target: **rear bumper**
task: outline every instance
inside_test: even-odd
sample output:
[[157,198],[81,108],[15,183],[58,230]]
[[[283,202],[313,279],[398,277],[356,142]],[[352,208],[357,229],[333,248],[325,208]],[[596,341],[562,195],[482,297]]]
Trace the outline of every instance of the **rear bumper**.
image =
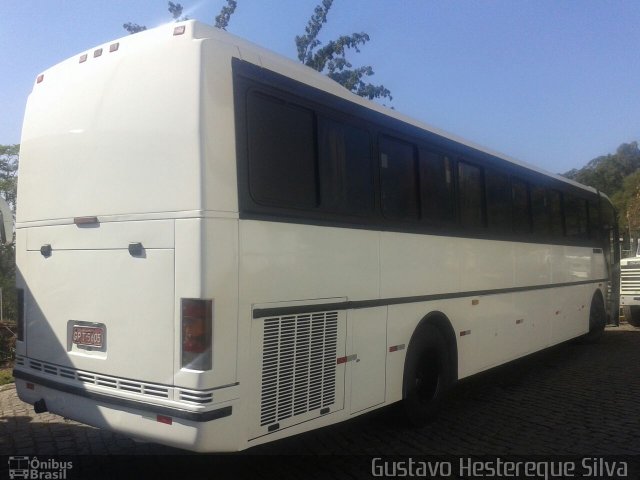
[[[98,392],[85,388],[67,384],[16,369],[13,373],[19,398],[31,405],[43,399],[48,411],[85,424],[114,431],[132,437],[188,450],[203,452],[222,451],[236,451],[242,448],[238,434],[238,429],[233,415],[235,401],[224,402],[207,411],[197,412],[136,401]],[[168,416],[171,420],[171,424],[166,424]],[[163,421],[159,421],[159,416],[163,416]]]

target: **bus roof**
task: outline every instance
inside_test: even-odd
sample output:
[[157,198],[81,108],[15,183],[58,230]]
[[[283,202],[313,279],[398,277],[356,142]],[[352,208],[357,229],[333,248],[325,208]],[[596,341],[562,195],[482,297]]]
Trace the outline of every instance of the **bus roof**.
[[[464,146],[508,162],[592,193],[600,193],[603,197],[608,198],[596,189],[579,183],[559,175],[470,141],[394,110],[354,94],[328,77],[301,63],[292,60],[235,35],[195,20],[167,24],[132,35],[120,38],[87,50],[84,54],[91,55],[96,49],[103,48],[109,49],[115,42],[139,42],[152,43],[157,41],[160,36],[172,35],[185,35],[197,40],[211,39],[235,47],[237,58],[252,63],[313,87],[327,92],[384,115],[429,132]],[[76,56],[60,63],[77,62]]]
[[191,33],[194,38],[209,38],[226,43],[231,43],[238,48],[240,59],[251,62],[314,87],[328,92],[370,109],[463,145],[522,167],[593,193],[599,193],[595,188],[581,184],[555,173],[550,172],[491,149],[477,144],[446,131],[359,96],[351,92],[325,75],[299,62],[294,61],[244,39],[217,28],[195,21],[191,20],[186,22],[186,28],[185,34]]

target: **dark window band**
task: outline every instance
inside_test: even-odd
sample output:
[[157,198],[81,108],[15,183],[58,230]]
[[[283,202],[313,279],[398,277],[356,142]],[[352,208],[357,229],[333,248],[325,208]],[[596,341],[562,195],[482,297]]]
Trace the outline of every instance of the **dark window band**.
[[126,407],[151,413],[170,416],[176,418],[198,422],[205,422],[229,416],[232,414],[232,407],[228,406],[220,409],[203,412],[192,412],[164,406],[130,400],[90,391],[77,386],[73,386],[14,369],[12,374],[16,379],[20,379],[63,392],[88,398],[97,401],[117,406]]
[[477,296],[493,295],[540,290],[598,283],[609,281],[605,277],[603,279],[589,280],[561,283],[546,284],[530,286],[460,292],[390,298],[341,302],[284,307],[260,308],[253,310],[253,319],[276,316],[322,312],[332,310],[341,310],[371,308],[375,307],[449,299],[453,299]]
[[239,218],[290,223],[532,243],[601,247],[609,240],[606,225],[612,225],[610,215],[601,215],[601,211],[612,210],[610,202],[596,191],[534,170],[459,142],[245,61],[232,59],[233,70]]

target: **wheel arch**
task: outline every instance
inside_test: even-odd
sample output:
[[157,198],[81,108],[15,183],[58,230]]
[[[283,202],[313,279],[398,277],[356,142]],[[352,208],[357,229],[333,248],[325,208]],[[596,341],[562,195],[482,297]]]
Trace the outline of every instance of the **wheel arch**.
[[601,302],[602,300],[602,304],[605,305],[605,309],[606,309],[605,296],[602,290],[602,287],[597,287],[593,293],[591,299],[592,304],[597,295],[598,297],[599,295]]
[[582,341],[589,343],[594,343],[600,339],[607,323],[607,318],[606,305],[604,301],[604,295],[600,287],[596,288],[591,297],[589,316],[589,331],[582,337]]
[[415,338],[424,334],[427,326],[433,326],[437,328],[444,338],[447,347],[449,359],[447,359],[451,366],[452,378],[448,379],[452,385],[458,378],[458,351],[456,335],[452,325],[448,317],[442,311],[432,311],[423,317],[418,323],[413,332],[407,349],[411,349]]
[[597,287],[593,293],[591,297],[590,310],[590,319],[593,313],[591,310],[595,307],[596,308],[601,308],[603,312],[600,312],[603,316],[605,326],[607,322],[606,316],[607,318],[607,309],[605,300],[605,296],[603,292],[601,287]]

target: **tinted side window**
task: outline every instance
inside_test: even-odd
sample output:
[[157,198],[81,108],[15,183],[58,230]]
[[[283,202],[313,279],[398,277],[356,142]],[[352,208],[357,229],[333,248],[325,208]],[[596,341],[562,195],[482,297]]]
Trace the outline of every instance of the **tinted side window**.
[[566,236],[574,238],[586,238],[588,235],[587,220],[588,216],[587,207],[587,201],[572,195],[565,195],[565,210]]
[[533,232],[538,235],[543,236],[549,236],[551,232],[549,219],[549,215],[547,209],[546,189],[542,187],[532,187],[530,191],[531,195],[531,206],[532,216]]
[[511,186],[513,203],[513,228],[515,233],[531,233],[530,207],[529,192],[527,183],[518,179],[512,178]]
[[484,227],[483,188],[482,172],[481,168],[464,162],[458,162],[458,174],[460,214],[462,225],[469,227]]
[[247,101],[248,127],[249,185],[251,195],[257,203],[289,207],[304,208],[315,207],[318,203],[316,148],[315,131],[315,117],[312,111],[254,91],[249,93]]
[[381,178],[382,210],[384,215],[389,218],[404,219],[419,218],[420,212],[419,206],[418,179],[415,147],[408,143],[386,137],[381,137],[379,142]]
[[601,226],[600,213],[597,199],[588,201],[589,231],[589,237],[595,239],[600,238],[601,234]]
[[549,220],[552,237],[559,238],[564,236],[564,228],[562,202],[562,194],[555,190],[547,190],[547,208],[549,215]]
[[489,228],[501,232],[511,232],[512,226],[511,194],[510,189],[509,178],[507,174],[486,168],[485,173],[487,209],[487,221]]
[[421,152],[421,180],[423,204],[423,216],[430,220],[447,223],[452,222],[455,218],[455,204],[452,162],[449,157],[434,153],[428,152]]
[[323,119],[321,123],[320,138],[321,203],[323,207],[338,209],[343,213],[354,214],[367,214],[373,210],[374,200],[370,137],[367,131],[356,127],[331,120]]

